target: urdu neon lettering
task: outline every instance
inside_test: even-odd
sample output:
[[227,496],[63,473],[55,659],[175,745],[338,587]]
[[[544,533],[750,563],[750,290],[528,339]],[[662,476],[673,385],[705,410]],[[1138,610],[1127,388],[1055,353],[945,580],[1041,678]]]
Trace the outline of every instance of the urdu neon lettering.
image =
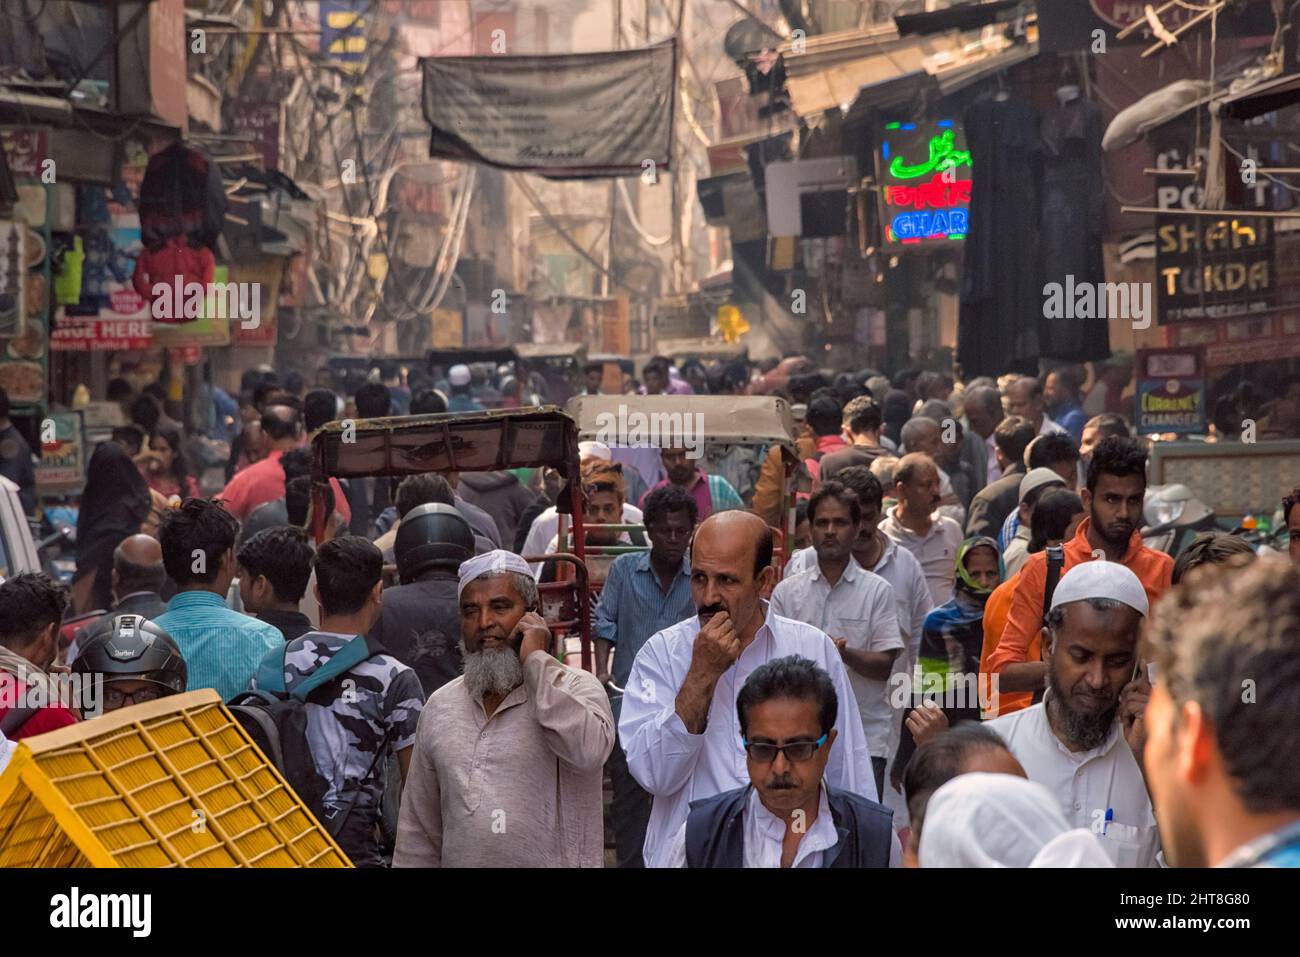
[[949,129],[930,139],[928,146],[929,157],[926,161],[914,166],[909,166],[902,155],[895,156],[890,163],[889,174],[896,179],[915,179],[963,165],[971,166],[971,155],[969,151],[957,150],[955,146],[955,130]]

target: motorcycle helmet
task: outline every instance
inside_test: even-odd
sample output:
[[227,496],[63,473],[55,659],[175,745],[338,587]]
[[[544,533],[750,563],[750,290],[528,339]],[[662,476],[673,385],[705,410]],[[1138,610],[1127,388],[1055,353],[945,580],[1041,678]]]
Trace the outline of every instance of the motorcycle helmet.
[[144,681],[159,685],[170,693],[181,693],[187,689],[188,669],[179,649],[167,631],[142,616],[134,614],[120,614],[109,618],[90,632],[71,667],[75,673],[101,675],[106,682],[117,678]]
[[460,512],[452,506],[440,503],[429,503],[414,508],[403,517],[399,526],[394,545],[394,553],[401,583],[406,585],[431,568],[440,568],[455,572],[461,563],[473,557],[475,545],[472,529]]

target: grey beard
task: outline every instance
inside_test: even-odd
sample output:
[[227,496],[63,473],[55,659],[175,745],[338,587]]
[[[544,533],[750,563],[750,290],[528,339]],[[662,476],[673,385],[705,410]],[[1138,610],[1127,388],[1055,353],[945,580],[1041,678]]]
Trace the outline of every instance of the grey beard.
[[471,697],[477,699],[487,695],[505,695],[523,682],[523,667],[517,654],[511,647],[493,651],[468,652],[462,637],[460,648],[462,655],[465,686]]
[[1086,751],[1096,749],[1106,740],[1118,709],[1118,702],[1112,707],[1095,715],[1091,715],[1072,710],[1054,672],[1048,668],[1048,683],[1051,694],[1052,715],[1060,730],[1073,743]]

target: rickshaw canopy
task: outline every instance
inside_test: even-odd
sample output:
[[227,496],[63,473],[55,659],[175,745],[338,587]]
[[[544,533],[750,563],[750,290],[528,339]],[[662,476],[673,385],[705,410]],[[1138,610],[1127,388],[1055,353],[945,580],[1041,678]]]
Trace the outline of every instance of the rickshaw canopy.
[[658,353],[674,360],[684,361],[691,358],[727,361],[748,357],[748,347],[742,343],[728,343],[718,339],[700,338],[658,339]]
[[312,439],[313,478],[322,483],[329,477],[403,476],[433,472],[497,471],[513,468],[555,467],[564,477],[578,475],[578,439],[574,421],[554,405],[471,413],[447,413],[329,422]]
[[662,435],[669,424],[682,421],[682,416],[701,416],[704,438],[709,444],[778,445],[796,457],[794,420],[789,403],[778,396],[640,395],[575,396],[566,406],[566,412],[576,422],[579,440],[603,440],[610,444],[625,444],[609,437],[628,434],[634,429],[644,435],[647,431],[645,424],[657,423],[654,435]]
[[566,360],[576,364],[582,363],[586,356],[586,345],[582,343],[558,343],[552,344],[518,343],[515,348],[520,358],[526,361],[557,361]]
[[513,347],[495,348],[431,349],[426,353],[425,360],[428,369],[432,371],[434,367],[440,367],[445,370],[454,365],[463,364],[491,363],[497,365],[517,362],[520,358],[520,353]]

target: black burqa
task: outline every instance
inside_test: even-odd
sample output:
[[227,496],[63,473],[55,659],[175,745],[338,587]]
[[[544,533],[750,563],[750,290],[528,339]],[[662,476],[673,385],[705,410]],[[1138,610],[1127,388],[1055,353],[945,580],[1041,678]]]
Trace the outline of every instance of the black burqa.
[[958,360],[966,376],[995,376],[1011,371],[1036,373],[1040,351],[1039,328],[1043,311],[1042,283],[1038,251],[1041,202],[1042,158],[1038,114],[1029,105],[1015,101],[990,99],[974,103],[962,118],[972,162],[972,184],[969,230],[965,243],[958,335]]
[[98,446],[92,456],[87,471],[87,479],[78,514],[76,580],[94,573],[93,607],[107,609],[112,605],[111,576],[113,552],[124,539],[138,532],[151,510],[152,502],[148,487],[132,459],[119,444],[109,441]]
[[[1059,283],[1064,290],[1071,275],[1076,288],[1083,283],[1096,284],[1105,282],[1102,242],[1105,216],[1105,201],[1102,175],[1101,146],[1104,124],[1100,109],[1095,104],[1076,99],[1045,114],[1042,127],[1043,153],[1043,179],[1040,248],[1044,283]],[[1110,354],[1107,319],[1041,318],[1039,330],[1043,356],[1079,363],[1107,358]]]

